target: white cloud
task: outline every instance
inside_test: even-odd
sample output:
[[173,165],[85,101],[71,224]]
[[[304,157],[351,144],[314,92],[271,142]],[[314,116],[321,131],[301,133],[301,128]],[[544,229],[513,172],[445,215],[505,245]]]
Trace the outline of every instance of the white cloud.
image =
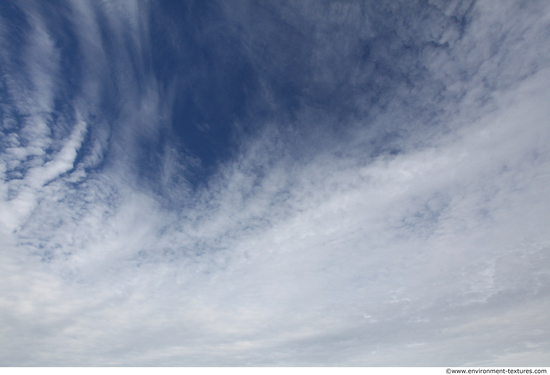
[[[502,108],[455,135],[441,139],[436,147],[378,160],[361,168],[352,161],[323,159],[305,166],[293,166],[289,175],[274,167],[255,189],[245,171],[231,168],[208,206],[198,205],[176,216],[163,211],[145,196],[121,194],[126,197],[107,219],[90,211],[74,225],[69,220],[59,229],[60,235],[71,233],[73,240],[58,238],[59,244],[75,256],[53,258],[49,264],[25,260],[25,269],[7,262],[3,285],[18,286],[19,301],[4,300],[12,327],[24,327],[25,322],[32,321],[18,340],[5,342],[4,361],[22,364],[42,363],[87,364],[357,364],[361,365],[402,364],[484,363],[510,349],[531,356],[547,344],[544,334],[523,334],[521,340],[536,347],[518,347],[518,331],[533,332],[548,324],[540,313],[547,303],[548,259],[544,254],[550,242],[545,230],[549,209],[545,196],[548,165],[545,98],[548,76],[543,74],[533,79],[540,86],[518,92],[518,101],[502,100]],[[13,357],[13,353],[29,343],[26,334],[35,337],[32,357]],[[290,179],[283,204],[275,187],[284,186],[284,181]],[[473,353],[470,348],[494,347],[495,356],[490,352]],[[397,363],[394,355],[407,345],[406,355]],[[509,330],[509,315],[514,313],[517,330]],[[88,241],[74,241],[85,233],[94,234]],[[30,280],[19,274],[34,271]],[[56,348],[48,348],[50,340],[56,340]],[[544,355],[532,360],[544,364]],[[159,237],[160,227],[170,228]],[[69,269],[73,277],[63,280]]]
[[[134,101],[131,92],[118,121],[133,127],[115,134],[112,149],[119,162],[98,171],[73,166],[87,130],[85,121],[76,122],[71,135],[56,145],[60,151],[46,155],[46,146],[21,146],[15,135],[3,158],[0,296],[0,362],[6,365],[414,365],[424,366],[547,365],[548,339],[549,234],[550,204],[546,194],[550,176],[549,131],[550,72],[541,68],[538,73],[496,92],[490,105],[466,114],[467,107],[447,103],[442,119],[449,122],[416,144],[415,135],[401,140],[401,153],[362,157],[366,135],[358,130],[344,153],[334,149],[320,150],[309,160],[288,156],[283,135],[269,128],[264,135],[248,140],[238,157],[225,163],[206,187],[193,194],[185,185],[181,206],[164,207],[160,198],[137,184],[131,162],[139,150],[132,142],[139,137],[155,137],[155,128],[150,123],[165,111],[154,83]],[[163,194],[176,196],[182,191],[169,177],[185,169],[186,159],[167,146],[162,176]],[[19,180],[6,178],[12,163],[26,163],[30,155],[38,157]],[[96,165],[104,156],[104,142],[97,140],[84,166]],[[401,112],[380,114],[372,128],[408,117],[405,108]],[[13,185],[17,187],[17,198],[9,197]],[[36,128],[47,128],[34,119]]]
[[[3,190],[15,190],[17,195],[13,198],[2,202],[2,217],[3,225],[11,230],[15,229],[25,220],[35,207],[38,193],[40,193],[45,184],[58,177],[73,168],[73,164],[76,157],[86,131],[86,123],[80,121],[75,127],[72,134],[52,160],[47,162],[42,165],[30,168],[23,179],[3,183]],[[28,156],[27,149],[23,148],[23,153],[19,159],[24,159]],[[12,154],[18,154],[12,151]]]

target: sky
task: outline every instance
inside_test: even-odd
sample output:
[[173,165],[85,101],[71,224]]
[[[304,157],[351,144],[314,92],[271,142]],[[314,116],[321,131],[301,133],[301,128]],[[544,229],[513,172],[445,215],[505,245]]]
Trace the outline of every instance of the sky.
[[550,5],[544,0],[292,1],[7,0],[0,3],[0,366],[550,366]]

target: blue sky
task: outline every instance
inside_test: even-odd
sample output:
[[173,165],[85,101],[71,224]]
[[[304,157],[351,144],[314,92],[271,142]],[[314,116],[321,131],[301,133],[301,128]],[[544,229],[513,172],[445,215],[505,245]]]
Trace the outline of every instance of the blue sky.
[[187,1],[74,1],[5,1],[0,4],[0,250],[0,365],[16,366],[549,366],[550,340],[550,201],[548,194],[550,179],[550,6],[545,1]]

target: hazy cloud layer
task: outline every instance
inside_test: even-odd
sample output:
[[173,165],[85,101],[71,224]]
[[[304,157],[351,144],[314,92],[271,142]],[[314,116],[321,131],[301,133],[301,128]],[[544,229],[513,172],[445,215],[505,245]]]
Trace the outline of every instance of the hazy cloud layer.
[[544,1],[360,2],[204,2],[76,1],[67,3],[22,1],[0,5],[1,124],[0,159],[0,363],[5,366],[203,366],[456,366],[460,365],[549,366],[550,345],[550,236],[547,228],[550,221],[550,106],[550,9]]

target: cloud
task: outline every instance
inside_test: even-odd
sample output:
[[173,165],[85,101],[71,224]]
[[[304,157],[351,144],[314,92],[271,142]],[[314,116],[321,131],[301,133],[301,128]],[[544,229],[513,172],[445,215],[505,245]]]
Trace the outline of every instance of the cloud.
[[[33,70],[35,52],[24,52],[25,68],[12,67],[11,80],[34,70],[37,85],[6,91],[15,98],[30,94],[42,99],[25,106],[14,100],[13,113],[32,112],[17,128],[5,128],[2,153],[1,306],[0,362],[6,365],[64,365],[189,366],[218,365],[373,366],[546,365],[548,348],[549,256],[547,187],[550,167],[548,117],[550,78],[541,33],[547,28],[546,7],[521,9],[512,1],[495,13],[476,3],[389,5],[333,4],[217,6],[184,10],[206,15],[185,31],[185,48],[165,54],[166,58],[215,53],[224,63],[201,60],[172,75],[177,82],[167,87],[149,59],[155,51],[156,17],[176,20],[163,9],[111,2],[95,7],[78,1],[70,6],[73,25],[85,61],[82,88],[69,104],[71,114],[59,115],[54,103],[63,84],[56,74],[60,58]],[[204,155],[189,145],[193,124],[180,125],[174,107],[181,104],[199,112],[212,109],[208,90],[199,84],[191,93],[193,105],[177,98],[192,72],[231,72],[243,65],[254,67],[245,88],[258,96],[232,108],[226,93],[213,96],[222,113],[233,113],[231,136],[219,135],[228,125],[213,114],[208,129],[198,120],[200,134],[232,143],[228,155],[207,163]],[[31,7],[26,51],[54,48],[55,32],[43,26],[48,16]],[[219,29],[230,30],[235,46],[235,63],[217,38]],[[210,77],[203,80],[217,88],[239,84]],[[18,117],[3,111],[3,122],[19,123]],[[169,33],[177,41],[176,28]]]

